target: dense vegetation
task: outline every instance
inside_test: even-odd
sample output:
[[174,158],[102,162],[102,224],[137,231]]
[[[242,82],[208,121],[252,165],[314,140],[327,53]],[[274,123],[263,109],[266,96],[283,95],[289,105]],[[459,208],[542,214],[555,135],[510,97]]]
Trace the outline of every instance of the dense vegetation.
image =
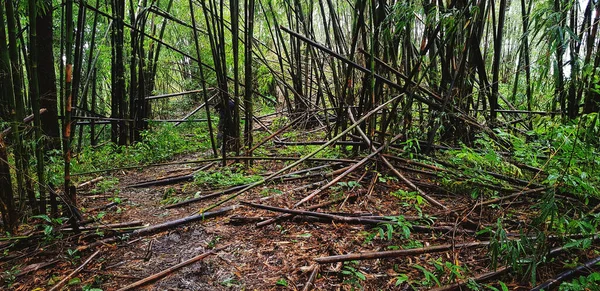
[[[0,6],[0,211],[8,242],[22,234],[27,225],[43,229],[47,236],[57,238],[58,225],[65,223],[76,229],[83,216],[76,186],[104,172],[153,166],[191,153],[198,154],[197,163],[219,161],[223,167],[194,174],[195,184],[220,188],[251,185],[202,210],[207,211],[235,199],[244,192],[277,179],[310,158],[335,159],[369,157],[356,164],[377,182],[401,184],[408,188],[391,194],[426,218],[421,207],[426,204],[444,211],[445,215],[489,238],[490,266],[507,268],[522,281],[539,284],[537,267],[553,258],[556,247],[573,255],[575,267],[582,257],[598,257],[597,239],[600,220],[600,40],[598,36],[600,2],[559,0],[486,1],[281,0],[142,0],[138,1],[6,0]],[[470,288],[480,287],[456,261],[415,267],[423,276],[422,281],[400,273],[395,284],[428,289],[444,277],[451,283],[467,280]],[[416,181],[424,174],[438,189],[471,198],[473,209],[457,209],[430,197]],[[390,223],[377,226],[364,240],[394,240],[394,233],[407,241],[415,227],[399,215]],[[363,287],[365,279],[355,263],[345,263],[340,273],[347,288]],[[492,205],[497,212],[493,224],[475,223],[468,215],[483,205]],[[562,283],[564,291],[598,285],[598,272]],[[267,156],[300,159],[272,170],[256,161]],[[530,211],[525,219],[511,209],[511,203],[525,196]],[[358,181],[341,181],[333,185],[340,191],[361,187]],[[114,191],[118,180],[107,179],[97,192]],[[195,197],[174,198],[164,194],[162,204],[173,204]],[[10,269],[4,279],[10,285]],[[489,288],[507,288],[504,283]]]

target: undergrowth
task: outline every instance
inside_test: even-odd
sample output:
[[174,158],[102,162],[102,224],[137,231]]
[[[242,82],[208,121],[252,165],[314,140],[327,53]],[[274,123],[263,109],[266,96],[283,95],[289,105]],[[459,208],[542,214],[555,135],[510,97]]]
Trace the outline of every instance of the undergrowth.
[[[107,143],[96,147],[86,146],[80,152],[76,153],[71,163],[71,173],[78,173],[123,167],[145,165],[167,161],[178,155],[196,152],[207,152],[211,147],[209,133],[205,125],[194,125],[185,123],[180,126],[176,127],[171,124],[153,124],[151,129],[143,132],[141,141],[128,146],[119,146],[112,143]],[[63,161],[60,153],[56,152],[49,157],[49,181],[54,185],[61,185],[63,180]]]

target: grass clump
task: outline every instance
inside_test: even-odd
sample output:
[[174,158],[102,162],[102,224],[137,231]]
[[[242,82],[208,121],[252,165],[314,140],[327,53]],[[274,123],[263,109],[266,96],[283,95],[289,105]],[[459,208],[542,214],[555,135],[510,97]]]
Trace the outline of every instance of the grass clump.
[[235,172],[230,169],[220,169],[216,171],[199,172],[195,174],[194,182],[198,185],[204,187],[213,187],[220,188],[236,186],[256,182],[262,179],[262,177],[255,175],[246,175],[241,172]]

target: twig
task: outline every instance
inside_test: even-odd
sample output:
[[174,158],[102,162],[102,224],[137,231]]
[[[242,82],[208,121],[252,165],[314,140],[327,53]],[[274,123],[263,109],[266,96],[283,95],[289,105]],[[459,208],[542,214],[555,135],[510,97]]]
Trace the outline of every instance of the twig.
[[87,260],[72,272],[64,278],[53,287],[48,291],[51,291],[60,290],[61,287],[71,278],[78,273],[100,253],[100,250],[98,250],[92,254]]
[[98,177],[93,179],[85,182],[78,185],[77,186],[78,189],[81,188],[88,186],[92,184],[100,181],[104,179],[103,175]]
[[206,252],[195,257],[180,263],[176,265],[166,269],[160,272],[133,283],[117,290],[118,291],[122,291],[131,290],[135,288],[140,287],[151,282],[161,279],[166,276],[179,269],[202,260],[210,255],[211,255],[228,247],[228,245],[223,247]]
[[318,264],[313,265],[313,266],[311,274],[304,288],[303,287],[303,291],[307,291],[311,290],[311,287],[314,286],[314,283],[313,283],[318,274],[320,267],[320,265]]

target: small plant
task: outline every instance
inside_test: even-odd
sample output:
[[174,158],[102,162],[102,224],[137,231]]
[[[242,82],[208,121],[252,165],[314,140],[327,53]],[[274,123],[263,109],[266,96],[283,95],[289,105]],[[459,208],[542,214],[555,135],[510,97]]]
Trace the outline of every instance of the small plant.
[[349,262],[344,262],[344,265],[340,273],[345,277],[343,283],[351,285],[353,291],[355,287],[361,290],[365,290],[361,284],[361,282],[366,280],[365,275],[354,267],[358,265],[358,261],[353,261]]
[[288,283],[286,279],[285,278],[281,278],[277,280],[276,285],[287,287],[288,285]]
[[72,265],[75,265],[78,261],[80,258],[80,254],[78,250],[76,249],[67,249],[67,257]]
[[105,179],[97,183],[95,188],[91,190],[90,194],[105,194],[109,193],[112,195],[118,195],[119,191],[118,187],[117,187],[119,183],[119,179],[115,178],[111,178],[109,179]]
[[82,291],[103,291],[103,289],[93,287],[93,285],[91,284],[87,284],[82,287]]
[[240,282],[235,279],[230,277],[231,278],[227,278],[220,282],[221,285],[225,287],[238,287],[240,286]]
[[15,281],[16,277],[16,276],[20,271],[20,265],[17,265],[13,266],[9,269],[4,271],[2,276],[4,280],[5,285],[9,288],[11,288]]
[[207,247],[210,249],[214,249],[217,244],[221,238],[222,237],[216,236],[208,242]]
[[62,217],[58,218],[52,218],[47,215],[37,215],[31,217],[34,218],[41,219],[47,223],[38,225],[43,228],[44,238],[49,241],[54,240],[52,239],[60,238],[60,233],[55,235],[54,231],[56,226],[59,226],[63,224],[67,219]]
[[429,203],[417,192],[413,191],[407,191],[400,189],[399,190],[392,192],[391,195],[400,199],[401,200],[400,204],[404,207],[414,208],[418,212],[421,217],[422,215],[422,211],[421,207]]
[[591,290],[596,291],[600,290],[600,273],[595,272],[585,276],[581,276],[578,278],[574,279],[570,282],[563,282],[559,287],[559,291],[584,291]]
[[386,175],[384,176],[378,173],[378,181],[382,183],[386,183],[389,182],[387,181],[398,182],[398,178],[394,177],[395,176],[390,176]]
[[247,176],[242,173],[238,172],[232,172],[230,168],[218,171],[212,172],[199,172],[195,174],[194,180],[196,184],[202,186],[225,187],[229,187],[241,185],[250,183],[258,181],[263,178],[256,175],[251,175]]
[[373,228],[373,232],[365,237],[365,243],[369,243],[378,236],[382,239],[390,241],[394,238],[394,233],[400,233],[403,239],[409,239],[411,232],[412,224],[405,219],[404,216],[400,215],[401,216],[385,217],[391,221],[390,223],[383,223]]
[[275,188],[263,188],[265,189],[261,190],[261,196],[266,197],[273,195],[279,195],[283,194],[283,191],[280,190]]
[[425,277],[421,280],[420,285],[427,287],[432,287],[435,283],[437,286],[441,286],[440,282],[438,278],[434,273],[419,265],[413,265],[414,268],[422,272],[424,276]]

